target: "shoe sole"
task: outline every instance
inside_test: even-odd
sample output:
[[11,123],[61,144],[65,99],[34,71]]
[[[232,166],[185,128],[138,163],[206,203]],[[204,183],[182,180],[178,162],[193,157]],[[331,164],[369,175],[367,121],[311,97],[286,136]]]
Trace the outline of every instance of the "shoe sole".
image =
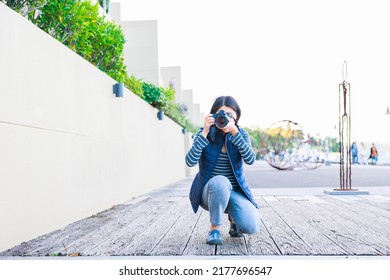
[[229,233],[230,236],[234,238],[244,237],[243,236],[243,234],[231,234]]
[[209,242],[206,241],[207,244],[212,245],[222,245],[222,242],[211,242],[213,241]]

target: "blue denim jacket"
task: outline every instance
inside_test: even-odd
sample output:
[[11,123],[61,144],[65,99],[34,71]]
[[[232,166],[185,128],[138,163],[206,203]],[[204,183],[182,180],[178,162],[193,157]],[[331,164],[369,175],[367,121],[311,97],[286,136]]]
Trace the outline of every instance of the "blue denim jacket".
[[[199,161],[199,171],[196,175],[192,184],[189,195],[192,207],[195,213],[197,212],[201,202],[203,188],[211,177],[220,152],[225,141],[225,143],[229,159],[231,163],[235,177],[243,192],[255,207],[258,208],[258,206],[247,183],[243,173],[243,161],[237,146],[234,145],[231,141],[233,137],[230,133],[225,136],[221,133],[217,133],[214,141],[212,141],[204,148]],[[249,137],[246,131],[240,128],[239,130],[245,141],[250,142]]]

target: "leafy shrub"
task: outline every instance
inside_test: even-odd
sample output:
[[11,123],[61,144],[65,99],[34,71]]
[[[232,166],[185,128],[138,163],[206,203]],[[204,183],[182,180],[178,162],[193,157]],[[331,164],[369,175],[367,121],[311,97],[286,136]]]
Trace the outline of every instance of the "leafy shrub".
[[182,105],[177,103],[173,101],[175,92],[171,86],[167,88],[157,87],[154,85],[143,81],[142,87],[144,95],[144,98],[148,103],[162,111],[175,122],[184,127],[189,131],[195,135],[198,129],[198,128],[193,125],[183,113]]
[[196,134],[198,130],[198,128],[193,125],[186,116],[182,113],[182,109],[180,104],[170,101],[172,102],[167,102],[162,109],[163,111],[164,109],[165,114],[177,123],[183,127],[187,128],[188,131],[194,134]]
[[160,87],[160,88],[162,92],[169,101],[173,101],[174,100],[175,92],[175,91],[171,86],[167,88]]
[[32,16],[35,12],[38,8],[39,9],[45,5],[48,0],[5,0],[7,1],[2,1],[8,6],[15,11],[19,13],[24,17],[29,15]]
[[150,83],[144,82],[143,81],[142,87],[144,95],[145,101],[146,101],[153,106],[157,108],[162,110],[167,101],[167,99],[164,94],[162,90],[158,87]]
[[143,99],[145,99],[144,95],[143,86],[143,82],[135,77],[133,74],[132,76],[128,77],[128,76],[126,77],[124,83],[126,88],[130,89],[133,93],[137,95]]
[[42,29],[77,53],[114,79],[120,82],[124,81],[127,74],[123,56],[123,46],[125,42],[124,36],[121,28],[112,21],[107,21],[104,17],[99,15],[99,4],[92,5],[89,1],[67,0],[68,1],[56,0],[50,0],[40,10],[40,14],[35,18],[30,18],[30,20]]

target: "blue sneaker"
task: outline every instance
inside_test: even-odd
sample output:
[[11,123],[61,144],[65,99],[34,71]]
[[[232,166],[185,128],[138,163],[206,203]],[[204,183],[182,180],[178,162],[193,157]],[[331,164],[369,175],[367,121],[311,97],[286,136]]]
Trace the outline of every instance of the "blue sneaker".
[[209,234],[208,239],[207,237],[206,243],[210,245],[220,245],[222,244],[222,240],[221,235],[219,230],[213,229],[215,230],[210,231]]

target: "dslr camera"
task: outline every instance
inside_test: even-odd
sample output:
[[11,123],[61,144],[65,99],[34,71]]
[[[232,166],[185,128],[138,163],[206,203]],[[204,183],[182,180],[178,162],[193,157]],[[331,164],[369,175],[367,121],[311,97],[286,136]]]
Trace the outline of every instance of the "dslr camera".
[[213,114],[213,116],[215,119],[215,126],[220,129],[226,127],[229,122],[229,120],[230,114],[225,112],[224,110],[220,110],[217,114]]

